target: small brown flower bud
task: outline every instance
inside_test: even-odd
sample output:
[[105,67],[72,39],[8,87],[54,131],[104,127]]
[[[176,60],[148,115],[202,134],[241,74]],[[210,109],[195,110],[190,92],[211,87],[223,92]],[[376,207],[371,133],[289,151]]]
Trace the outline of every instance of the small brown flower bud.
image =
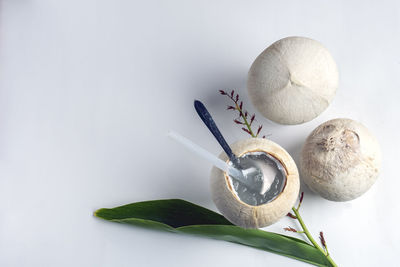
[[291,227],[287,227],[283,229],[286,231],[297,232],[297,230]]
[[251,135],[251,132],[247,129],[243,127],[242,130],[246,132]]
[[299,203],[301,204],[303,200],[304,194],[304,192],[302,192],[300,198]]
[[289,217],[293,219],[297,219],[297,217],[291,213],[290,212],[286,215]]
[[257,135],[260,133],[263,126],[261,125],[260,125],[257,131]]
[[255,118],[255,114],[253,114],[250,120],[250,126],[252,124]]
[[326,248],[326,242],[322,231],[321,231],[319,236],[321,243],[324,248]]

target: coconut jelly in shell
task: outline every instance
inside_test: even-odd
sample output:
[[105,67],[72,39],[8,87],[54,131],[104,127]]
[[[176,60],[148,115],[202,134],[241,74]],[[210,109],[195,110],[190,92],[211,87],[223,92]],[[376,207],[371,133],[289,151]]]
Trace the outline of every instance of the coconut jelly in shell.
[[[252,198],[254,193],[242,192],[245,187],[233,179],[224,172],[213,166],[211,173],[211,191],[214,202],[221,213],[230,221],[236,225],[246,228],[258,228],[267,226],[274,223],[287,214],[295,203],[298,197],[300,185],[298,171],[295,163],[289,154],[281,147],[275,143],[269,140],[260,138],[253,138],[239,141],[231,145],[233,153],[242,159],[247,158],[248,161],[252,158],[260,164],[265,161],[261,168],[263,172],[264,178],[269,185],[265,189],[261,188],[256,198]],[[221,152],[220,158],[225,161],[229,162],[227,155]],[[275,177],[271,177],[271,171],[275,170]]]

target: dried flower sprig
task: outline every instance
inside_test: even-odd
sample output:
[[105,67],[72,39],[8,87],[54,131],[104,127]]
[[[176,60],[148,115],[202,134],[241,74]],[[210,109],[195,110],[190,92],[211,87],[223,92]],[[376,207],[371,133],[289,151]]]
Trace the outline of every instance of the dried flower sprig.
[[[331,258],[327,248],[325,239],[322,230],[319,235],[322,247],[316,242],[310,233],[303,220],[299,212],[304,196],[304,191],[300,195],[299,201],[297,207],[292,207],[293,213],[289,212],[287,216],[298,221],[302,229],[302,231],[297,230],[291,227],[287,227],[283,228],[284,230],[301,234],[305,234],[308,239],[314,247],[318,249],[326,258],[332,266],[337,267],[336,263]],[[239,112],[239,117],[233,120],[236,124],[245,125],[246,127],[242,127],[242,130],[249,134],[253,137],[257,137],[262,129],[262,125],[259,126],[255,135],[251,127],[255,119],[255,113],[250,118],[250,123],[248,120],[248,112],[245,110],[243,110],[243,102],[241,101],[239,102],[240,99],[238,93],[237,95],[233,89],[229,94],[223,90],[219,90],[219,94],[227,96],[234,102],[235,106],[228,106],[227,110],[234,110]],[[262,137],[265,138],[265,136]]]
[[[263,127],[262,125],[259,125],[256,132],[253,131],[251,127],[252,127],[253,123],[255,120],[255,114],[254,114],[250,116],[249,112],[243,108],[243,101],[241,101],[238,93],[237,93],[233,90],[229,93],[223,90],[219,90],[219,94],[226,96],[233,102],[234,106],[230,105],[227,106],[227,110],[232,110],[237,111],[239,112],[238,117],[233,120],[236,124],[241,125],[242,125],[242,130],[247,133],[253,137],[258,137],[260,134]],[[264,134],[263,138],[267,137]]]

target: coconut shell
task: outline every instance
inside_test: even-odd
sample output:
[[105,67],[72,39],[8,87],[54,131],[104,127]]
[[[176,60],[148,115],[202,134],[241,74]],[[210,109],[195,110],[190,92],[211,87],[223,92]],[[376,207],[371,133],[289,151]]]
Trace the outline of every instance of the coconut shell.
[[[286,184],[281,192],[275,199],[268,203],[257,206],[251,206],[241,201],[235,194],[229,182],[229,178],[226,173],[215,167],[211,170],[211,191],[214,202],[220,212],[231,222],[236,225],[246,228],[258,228],[268,226],[274,223],[287,214],[291,209],[297,200],[300,186],[298,170],[294,161],[288,153],[279,145],[267,139],[255,138],[239,141],[231,145],[232,150],[234,154],[240,156],[246,153],[259,151],[268,153],[280,161],[286,170],[287,175],[286,180]],[[225,153],[221,153],[218,157],[227,162],[230,161]]]
[[247,85],[251,101],[263,116],[275,122],[282,124],[299,124],[312,120],[325,110],[333,99],[338,85],[338,72],[336,64],[330,53],[323,45],[316,41],[305,37],[288,37],[277,41],[267,48],[256,58],[249,71]]
[[375,182],[379,174],[381,163],[381,153],[379,144],[376,139],[365,126],[353,120],[340,118],[328,121],[322,124],[312,131],[308,137],[303,147],[300,160],[300,165],[301,177],[311,190],[319,194],[326,199],[334,201],[348,201],[357,198],[366,192]]

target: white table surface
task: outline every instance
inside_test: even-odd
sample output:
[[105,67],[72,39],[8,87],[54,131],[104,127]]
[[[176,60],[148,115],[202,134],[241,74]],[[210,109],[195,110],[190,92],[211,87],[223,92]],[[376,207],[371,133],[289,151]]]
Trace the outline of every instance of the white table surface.
[[[271,139],[286,148],[297,161],[301,145],[311,130],[324,121],[338,117],[348,117],[362,122],[375,134],[381,143],[384,156],[382,174],[371,190],[357,200],[344,203],[329,202],[303,188],[306,193],[302,209],[303,217],[314,235],[323,229],[332,256],[340,266],[397,266],[400,248],[398,191],[400,184],[399,166],[400,66],[400,1],[197,1],[3,0],[0,5],[0,266],[309,266],[304,263],[270,253],[222,241],[152,231],[102,221],[91,216],[95,209],[145,200],[168,198],[181,198],[215,210],[209,191],[209,165],[166,137],[166,131],[173,129],[197,142],[215,154],[220,152],[219,146],[199,120],[192,107],[192,99],[201,99],[207,106],[230,143],[248,136],[232,123],[233,113],[224,110],[228,101],[217,93],[217,89],[238,89],[248,109],[255,112],[246,94],[246,76],[251,63],[260,52],[273,42],[281,38],[294,35],[310,37],[320,41],[330,50],[337,62],[340,73],[340,84],[335,99],[324,113],[311,122],[296,126],[284,126],[271,123],[256,112],[258,119]],[[266,229],[283,233],[283,227],[296,225],[288,217]]]

